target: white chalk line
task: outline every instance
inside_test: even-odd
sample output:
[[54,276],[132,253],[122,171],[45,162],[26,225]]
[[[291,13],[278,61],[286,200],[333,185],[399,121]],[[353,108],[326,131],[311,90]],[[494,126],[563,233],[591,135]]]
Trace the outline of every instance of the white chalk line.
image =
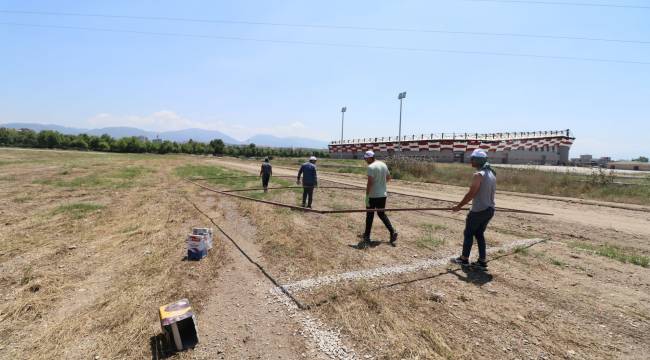
[[298,322],[302,327],[302,334],[311,337],[311,338],[320,351],[332,359],[345,360],[354,360],[358,358],[354,350],[345,346],[341,340],[340,331],[334,331],[329,329],[319,320],[310,316],[305,311],[300,311],[295,303],[278,287],[274,287],[269,290],[277,301],[285,305],[289,313],[289,316]]
[[[415,272],[447,264],[454,256],[449,255],[445,257],[422,260],[406,264],[380,267],[375,269],[361,270],[329,275],[301,280],[290,284],[282,285],[284,289],[293,293],[312,289],[340,282],[347,281],[363,280],[390,275],[395,275]],[[517,240],[509,244],[502,246],[489,248],[487,252],[489,254],[501,251],[506,251],[521,246],[530,246],[545,240],[534,237],[533,239],[527,239]]]
[[[289,316],[299,322],[303,329],[303,334],[310,336],[320,351],[332,359],[345,360],[353,360],[359,358],[354,350],[343,345],[340,332],[331,330],[319,320],[310,316],[305,311],[300,311],[295,303],[278,287],[274,287],[269,290],[277,301],[285,305],[289,312]],[[430,268],[447,264],[453,256],[418,261],[408,264],[382,267],[368,270],[355,271],[302,280],[291,284],[283,285],[284,289],[294,292],[302,291],[340,282],[374,278],[387,275],[394,275],[424,270]],[[489,254],[502,251],[507,251],[520,246],[530,246],[544,241],[544,239],[534,238],[530,239],[517,240],[509,244],[499,247],[494,247],[487,250]]]

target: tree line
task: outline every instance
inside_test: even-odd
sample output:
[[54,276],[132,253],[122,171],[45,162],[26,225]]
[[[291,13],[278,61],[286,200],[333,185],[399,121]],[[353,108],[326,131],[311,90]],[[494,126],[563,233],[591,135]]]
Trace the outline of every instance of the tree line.
[[99,136],[84,134],[72,135],[50,130],[43,130],[39,132],[29,129],[16,129],[0,127],[0,146],[54,149],[65,149],[87,151],[95,151],[125,153],[184,154],[207,155],[220,155],[254,157],[272,156],[291,157],[304,157],[313,155],[319,157],[328,157],[327,151],[298,148],[281,148],[259,147],[254,144],[242,145],[227,145],[220,139],[215,139],[207,143],[190,140],[182,143],[166,140],[151,140],[141,137],[125,137],[116,139],[106,134]]

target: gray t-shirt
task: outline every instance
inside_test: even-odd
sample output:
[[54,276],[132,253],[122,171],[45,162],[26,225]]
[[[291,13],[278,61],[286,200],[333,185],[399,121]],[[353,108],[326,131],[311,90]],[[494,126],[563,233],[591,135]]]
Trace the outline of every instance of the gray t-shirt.
[[372,186],[369,195],[370,198],[376,198],[387,197],[387,188],[386,177],[390,174],[387,165],[381,161],[376,160],[368,166],[367,175],[372,178]]
[[471,212],[478,212],[483,211],[489,208],[495,208],[496,177],[492,171],[485,169],[475,173],[481,175],[481,185],[478,192],[472,201]]

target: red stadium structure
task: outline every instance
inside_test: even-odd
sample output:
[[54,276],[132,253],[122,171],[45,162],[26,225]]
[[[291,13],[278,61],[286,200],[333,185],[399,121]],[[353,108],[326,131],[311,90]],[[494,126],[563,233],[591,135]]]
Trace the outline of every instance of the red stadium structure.
[[383,158],[395,155],[430,159],[441,162],[468,162],[471,152],[478,148],[484,149],[488,154],[490,161],[494,163],[513,164],[542,164],[565,165],[569,163],[569,150],[575,139],[568,129],[560,131],[511,132],[484,134],[474,133],[454,133],[428,134],[405,136],[400,139],[393,137],[370,138],[334,141],[329,144],[329,152],[333,158],[346,158],[351,159],[362,158],[363,153],[368,150],[373,150],[378,158]]

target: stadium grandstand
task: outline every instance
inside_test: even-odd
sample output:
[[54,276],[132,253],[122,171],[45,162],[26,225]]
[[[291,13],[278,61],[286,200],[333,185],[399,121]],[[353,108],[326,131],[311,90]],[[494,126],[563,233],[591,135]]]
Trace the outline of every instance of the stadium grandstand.
[[487,151],[491,162],[506,164],[534,164],[565,165],[569,163],[569,150],[575,139],[568,128],[567,130],[527,132],[507,132],[483,134],[477,133],[453,133],[427,134],[404,136],[399,139],[395,137],[368,138],[334,141],[329,144],[329,152],[333,158],[343,158],[352,159],[361,158],[364,151],[373,150],[380,159],[396,155],[421,158],[441,162],[468,162],[471,152],[478,147]]

